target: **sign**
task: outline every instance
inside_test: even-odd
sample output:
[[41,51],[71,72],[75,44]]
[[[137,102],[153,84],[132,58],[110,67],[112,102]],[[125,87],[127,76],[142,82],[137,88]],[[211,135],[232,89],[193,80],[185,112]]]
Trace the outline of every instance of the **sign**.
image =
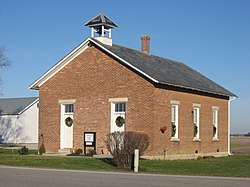
[[86,145],[92,145],[94,143],[90,142],[86,142]]
[[94,134],[92,133],[85,133],[85,141],[88,142],[93,142],[94,140]]
[[95,152],[96,150],[96,132],[84,132],[84,154],[86,154],[86,147],[94,147]]

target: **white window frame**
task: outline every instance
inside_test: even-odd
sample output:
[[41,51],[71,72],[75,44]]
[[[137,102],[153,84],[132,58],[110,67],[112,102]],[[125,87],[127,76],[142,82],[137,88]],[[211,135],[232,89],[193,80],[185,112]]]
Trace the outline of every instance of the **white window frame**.
[[213,140],[218,140],[218,109],[213,109],[212,112],[212,121],[213,119],[212,123],[214,125],[212,125],[214,129],[215,126],[216,130],[216,132],[217,133],[213,134]]
[[[171,107],[171,139],[172,141],[179,140],[178,137],[179,139],[179,125],[178,120],[179,114],[178,116],[179,110],[179,106],[176,104],[172,104]],[[173,123],[175,125],[176,131],[174,136],[172,136],[172,127]]]
[[198,131],[196,135],[194,135],[194,140],[200,140],[200,108],[196,106],[194,106],[193,111],[193,122],[194,128],[193,128],[194,130],[196,125],[197,127],[197,131]]

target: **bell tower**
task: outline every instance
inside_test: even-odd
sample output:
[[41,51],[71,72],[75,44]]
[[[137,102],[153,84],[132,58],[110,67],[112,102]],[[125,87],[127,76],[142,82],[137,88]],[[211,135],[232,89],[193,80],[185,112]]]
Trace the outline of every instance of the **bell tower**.
[[118,27],[118,25],[116,24],[110,19],[105,15],[102,13],[99,14],[86,23],[85,22],[85,26],[87,26],[91,28],[91,37],[96,39],[104,44],[113,46],[112,45],[112,35],[111,30],[116,27]]

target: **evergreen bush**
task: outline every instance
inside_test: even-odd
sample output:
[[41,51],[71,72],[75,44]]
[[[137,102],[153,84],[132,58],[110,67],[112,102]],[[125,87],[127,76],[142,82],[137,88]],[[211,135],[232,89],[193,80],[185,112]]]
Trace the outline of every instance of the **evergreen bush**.
[[41,155],[45,153],[46,152],[44,144],[42,143],[39,148],[39,154]]

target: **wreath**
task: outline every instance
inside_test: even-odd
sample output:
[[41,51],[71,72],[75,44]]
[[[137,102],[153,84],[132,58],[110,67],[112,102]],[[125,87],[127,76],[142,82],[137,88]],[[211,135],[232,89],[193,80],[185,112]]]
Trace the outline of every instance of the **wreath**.
[[71,117],[67,117],[65,120],[65,124],[69,127],[71,127],[73,123],[73,119]]
[[117,126],[120,127],[121,127],[125,124],[125,120],[122,116],[118,116],[116,119],[116,121],[115,121]]
[[217,129],[214,125],[213,128],[213,137],[215,137]]
[[166,130],[166,126],[162,127],[160,127],[160,130],[163,134]]
[[175,137],[176,131],[176,126],[173,122],[172,124],[172,131],[171,136],[174,137]]
[[194,125],[194,137],[196,137],[198,133],[198,129],[197,125]]

